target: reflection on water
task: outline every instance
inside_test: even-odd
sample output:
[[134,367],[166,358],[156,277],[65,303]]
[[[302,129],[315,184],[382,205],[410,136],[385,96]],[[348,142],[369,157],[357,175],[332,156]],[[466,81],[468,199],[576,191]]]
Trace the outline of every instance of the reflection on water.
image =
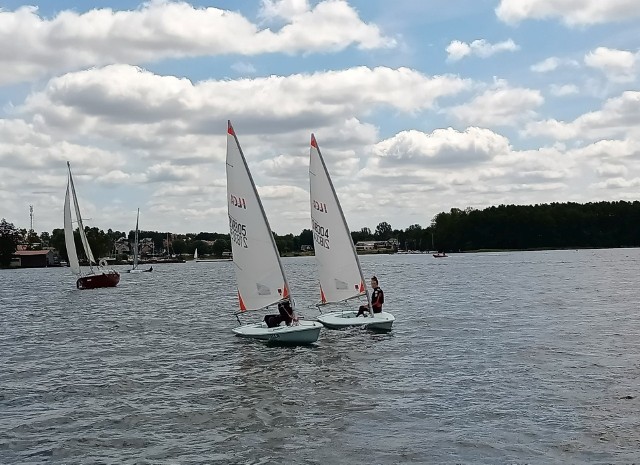
[[[425,255],[363,256],[365,275],[376,274],[385,293],[386,309],[397,316],[392,333],[378,334],[357,328],[346,331],[323,331],[317,344],[310,347],[280,347],[234,337],[236,298],[231,262],[157,265],[152,273],[124,274],[118,288],[78,291],[67,269],[0,271],[0,463],[374,463],[539,463],[634,462],[640,449],[640,400],[637,389],[640,372],[640,318],[638,314],[640,249],[622,249],[453,255],[443,260]],[[283,259],[300,312],[313,318],[318,289],[313,258]]]

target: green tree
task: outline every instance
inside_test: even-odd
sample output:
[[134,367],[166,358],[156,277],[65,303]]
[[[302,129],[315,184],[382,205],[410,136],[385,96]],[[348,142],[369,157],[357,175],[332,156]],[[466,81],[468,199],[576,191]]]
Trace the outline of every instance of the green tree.
[[299,237],[300,245],[313,245],[313,232],[309,229],[303,229]]
[[49,247],[50,245],[51,235],[47,232],[45,231],[40,234],[40,238],[39,238],[42,245],[42,247]]
[[185,241],[178,239],[179,240],[175,240],[171,243],[173,251],[176,255],[180,255],[186,252],[187,248]]
[[10,265],[12,257],[15,252],[20,240],[20,233],[16,227],[11,223],[7,222],[3,217],[0,223],[0,267],[7,267]]
[[49,242],[50,246],[57,250],[60,257],[64,259],[64,260],[68,260],[65,244],[64,230],[59,228],[55,228],[57,229],[53,229]]
[[382,222],[377,225],[375,232],[375,238],[378,240],[387,240],[391,238],[392,232],[392,228],[390,224],[386,222]]
[[214,243],[212,247],[212,253],[213,253],[215,257],[221,257],[224,251],[230,250],[231,247],[229,242],[224,239],[217,239]]

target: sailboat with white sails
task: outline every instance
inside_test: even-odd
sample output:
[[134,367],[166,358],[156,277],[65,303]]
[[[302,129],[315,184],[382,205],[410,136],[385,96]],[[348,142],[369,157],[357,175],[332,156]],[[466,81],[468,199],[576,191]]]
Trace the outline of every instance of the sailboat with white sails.
[[[114,287],[119,283],[120,277],[119,273],[113,270],[109,270],[105,271],[104,268],[107,264],[105,260],[101,260],[97,263],[91,250],[84,228],[77,199],[75,188],[69,162],[67,162],[68,170],[68,181],[65,198],[64,209],[64,222],[65,242],[69,263],[72,273],[78,276],[76,283],[78,289],[88,289],[108,287]],[[80,266],[75,244],[73,223],[71,209],[71,199],[73,201],[76,217],[76,222],[78,226],[82,246],[88,261],[90,270],[89,273],[83,274]]]
[[321,303],[317,306],[320,310],[324,305],[342,304],[343,310],[320,314],[317,320],[330,329],[339,329],[357,326],[364,326],[368,328],[383,331],[391,330],[395,318],[392,314],[383,311],[378,313],[369,312],[368,316],[357,317],[357,310],[350,310],[349,303],[362,297],[366,298],[368,309],[372,308],[371,299],[351,235],[334,187],[313,133],[311,137],[309,173],[310,179],[310,203],[315,255],[319,273]]
[[[236,135],[229,120],[227,134],[226,173],[227,177],[228,212],[233,259],[236,277],[240,310],[235,316],[251,310],[263,310],[271,306],[289,302],[294,308],[294,303],[273,235],[257,191]],[[284,343],[307,344],[317,341],[322,325],[315,321],[299,320],[287,325],[269,326],[264,322],[241,325],[232,330],[237,336]]]
[[126,271],[129,273],[133,273],[152,272],[154,267],[150,266],[148,269],[144,270],[138,268],[139,262],[139,207],[137,211],[136,227],[134,236],[134,240],[133,255],[134,253],[133,261],[133,265],[132,269]]

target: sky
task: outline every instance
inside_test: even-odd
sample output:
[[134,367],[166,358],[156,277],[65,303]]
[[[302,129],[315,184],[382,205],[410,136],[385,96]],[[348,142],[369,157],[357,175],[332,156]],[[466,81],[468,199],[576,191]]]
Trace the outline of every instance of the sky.
[[0,216],[20,227],[29,228],[29,204],[34,208],[34,229],[39,232],[61,228],[67,178],[66,161],[70,161],[85,226],[125,231],[132,230],[140,207],[140,229],[179,233],[228,232],[225,165],[227,120],[231,120],[246,157],[273,230],[280,235],[310,229],[308,164],[310,134],[315,133],[351,230],[373,229],[384,220],[397,230],[417,223],[426,228],[438,212],[495,205],[638,200],[640,191],[640,11],[637,0],[389,0],[133,1],[83,1],[29,2],[0,0]]

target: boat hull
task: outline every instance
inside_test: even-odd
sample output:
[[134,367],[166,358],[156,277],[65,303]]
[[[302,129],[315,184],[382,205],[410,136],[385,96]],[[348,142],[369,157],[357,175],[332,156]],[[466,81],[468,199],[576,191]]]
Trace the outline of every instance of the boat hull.
[[344,329],[352,327],[364,327],[368,329],[379,331],[390,331],[395,320],[394,316],[387,312],[376,313],[371,316],[356,316],[358,311],[351,311],[332,312],[319,315],[316,319],[329,329]]
[[319,336],[322,325],[314,321],[301,320],[298,325],[287,326],[285,325],[270,328],[264,323],[247,324],[233,329],[236,336],[286,344],[310,344],[316,342]]
[[153,271],[152,268],[146,269],[143,270],[143,269],[136,268],[136,269],[127,270],[128,273],[136,274],[141,273],[147,272],[151,272]]
[[119,283],[120,277],[119,273],[113,271],[108,272],[100,274],[94,274],[82,277],[78,279],[76,284],[78,289],[90,289],[110,287],[115,287]]

